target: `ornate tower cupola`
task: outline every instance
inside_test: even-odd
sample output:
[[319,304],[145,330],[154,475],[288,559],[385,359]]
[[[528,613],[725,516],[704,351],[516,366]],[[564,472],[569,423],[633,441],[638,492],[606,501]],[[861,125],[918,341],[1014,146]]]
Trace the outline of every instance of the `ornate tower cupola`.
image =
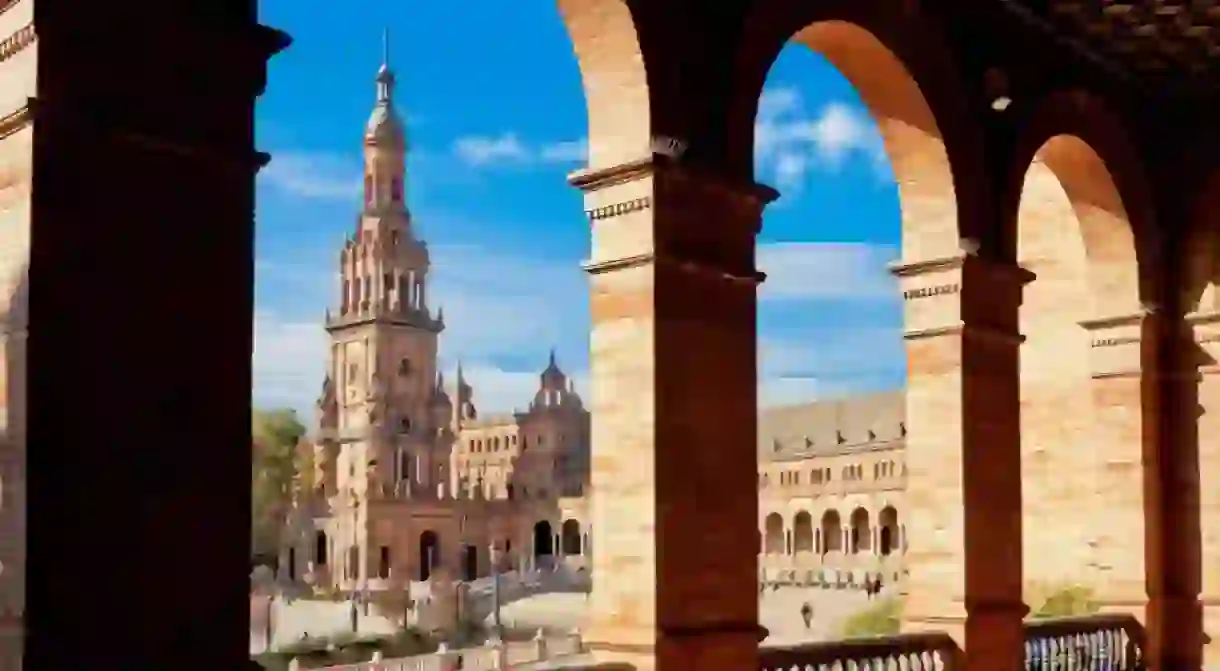
[[384,39],[382,64],[376,75],[376,101],[363,133],[364,177],[363,201],[353,234],[347,238],[340,257],[341,277],[339,314],[326,320],[330,328],[339,328],[374,319],[418,327],[436,333],[443,331],[443,321],[438,314],[434,317],[427,300],[427,276],[430,264],[427,245],[416,236],[405,193],[407,143],[404,124],[394,104],[395,75],[390,65],[388,31]]
[[388,29],[383,36],[383,61],[376,75],[376,101],[366,127],[364,138],[365,152],[365,211],[372,212],[402,209],[404,205],[405,154],[407,149],[405,126],[394,105],[395,76],[390,65]]
[[576,394],[574,386],[557,364],[555,352],[552,348],[547,366],[540,375],[540,381],[539,388],[531,405],[531,409],[538,409],[559,407],[572,408],[579,408],[583,405],[580,397]]

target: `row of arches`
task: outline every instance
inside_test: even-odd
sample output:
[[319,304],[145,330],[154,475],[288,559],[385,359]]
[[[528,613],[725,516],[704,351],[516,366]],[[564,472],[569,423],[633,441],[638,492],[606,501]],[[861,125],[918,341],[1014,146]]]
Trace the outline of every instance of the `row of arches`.
[[[542,519],[533,525],[530,558],[536,562],[557,556],[580,556],[589,554],[590,544],[589,531],[582,532],[581,523],[574,519],[567,519],[560,525],[560,532],[555,534],[551,522]],[[418,581],[429,580],[434,569],[441,561],[441,539],[439,533],[433,530],[424,530],[418,538]],[[460,552],[460,575],[462,580],[473,580],[480,576],[481,572],[479,547],[471,544],[462,544]],[[514,556],[514,546],[510,537],[494,542],[502,556]]]
[[781,514],[773,512],[766,516],[760,537],[760,552],[766,555],[790,555],[800,553],[812,553],[823,555],[834,552],[854,555],[865,554],[888,556],[905,550],[905,531],[893,506],[886,506],[878,513],[875,525],[867,509],[859,506],[852,511],[846,525],[837,509],[824,510],[816,529],[811,514],[803,510],[797,512],[788,526]]

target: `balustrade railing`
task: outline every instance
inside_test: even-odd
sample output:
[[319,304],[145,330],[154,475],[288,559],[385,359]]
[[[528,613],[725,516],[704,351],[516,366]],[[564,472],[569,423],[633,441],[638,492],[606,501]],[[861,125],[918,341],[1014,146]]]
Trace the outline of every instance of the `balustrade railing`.
[[1100,614],[1087,616],[1031,620],[1025,624],[1025,670],[1030,671],[1143,671],[1146,667],[1143,655],[1143,630],[1134,616],[1118,614]]
[[893,668],[908,671],[952,671],[956,660],[957,648],[953,640],[946,634],[933,632],[871,638],[849,639],[811,643],[787,647],[766,647],[759,650],[759,671],[888,671]]

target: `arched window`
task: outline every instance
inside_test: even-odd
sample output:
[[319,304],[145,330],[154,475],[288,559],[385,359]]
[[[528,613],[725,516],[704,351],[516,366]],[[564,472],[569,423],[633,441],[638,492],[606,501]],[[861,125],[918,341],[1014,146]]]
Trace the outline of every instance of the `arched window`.
[[391,202],[398,203],[402,202],[402,183],[400,178],[394,177],[391,181]]
[[373,180],[371,175],[366,174],[364,178],[364,199],[366,204],[371,204],[373,200]]
[[384,545],[380,547],[380,553],[378,569],[378,577],[382,579],[386,579],[390,577],[390,548]]

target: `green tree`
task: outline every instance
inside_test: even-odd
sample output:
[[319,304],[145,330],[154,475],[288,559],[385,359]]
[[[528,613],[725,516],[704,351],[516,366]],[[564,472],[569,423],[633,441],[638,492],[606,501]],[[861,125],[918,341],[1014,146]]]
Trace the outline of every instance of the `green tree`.
[[[252,414],[252,492],[253,496],[252,535],[253,550],[256,554],[276,552],[284,518],[291,504],[294,477],[300,465],[298,445],[306,431],[293,409],[275,409],[271,410],[254,410]],[[311,469],[302,469],[307,475]]]

